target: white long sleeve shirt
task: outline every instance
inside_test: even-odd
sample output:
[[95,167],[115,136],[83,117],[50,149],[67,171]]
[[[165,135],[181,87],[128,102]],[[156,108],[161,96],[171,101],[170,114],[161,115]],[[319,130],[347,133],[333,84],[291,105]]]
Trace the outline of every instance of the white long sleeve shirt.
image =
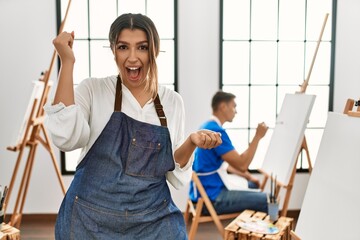
[[[81,161],[100,134],[109,120],[111,115],[114,111],[115,95],[117,76],[111,76],[104,78],[88,78],[81,82],[75,90],[75,105],[67,106],[61,103],[55,105],[47,104],[43,107],[47,115],[45,122],[46,127],[50,134],[53,143],[62,151],[71,151],[82,147],[81,154],[78,163]],[[184,139],[185,112],[182,98],[179,94],[163,86],[159,86],[158,94],[166,117],[172,143],[173,153],[183,143]],[[121,111],[131,117],[140,121],[156,125],[161,125],[154,106],[154,104],[151,100],[142,107],[140,105],[125,85],[122,85],[122,104]],[[183,186],[190,181],[191,175],[191,168],[193,159],[190,159],[187,165],[182,168],[175,161],[175,169],[166,175],[168,181],[177,189]]]

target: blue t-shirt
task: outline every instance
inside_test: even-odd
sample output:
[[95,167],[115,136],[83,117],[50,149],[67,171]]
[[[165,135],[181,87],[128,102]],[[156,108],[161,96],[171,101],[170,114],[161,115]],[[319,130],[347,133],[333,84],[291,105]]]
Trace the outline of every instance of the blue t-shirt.
[[[196,148],[194,153],[194,157],[193,170],[198,173],[207,173],[215,171],[220,167],[223,162],[221,156],[235,149],[228,135],[223,127],[218,124],[215,120],[211,120],[204,123],[199,129],[206,129],[217,132],[221,133],[222,144],[217,147],[212,149],[208,149]],[[214,201],[221,191],[225,186],[217,172],[213,174],[204,176],[199,176],[202,184],[205,189],[210,200]],[[197,201],[200,195],[194,186],[192,180],[190,184],[189,196],[192,201]]]

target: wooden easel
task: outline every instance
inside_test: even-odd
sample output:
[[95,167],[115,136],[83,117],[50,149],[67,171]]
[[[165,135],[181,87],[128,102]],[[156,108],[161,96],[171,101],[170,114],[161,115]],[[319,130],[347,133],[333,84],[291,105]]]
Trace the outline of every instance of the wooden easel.
[[[310,175],[312,170],[312,165],[308,148],[307,143],[305,135],[300,149],[300,150],[291,175],[288,184],[277,181],[276,192],[275,190],[276,195],[275,198],[277,198],[281,188],[285,188],[286,190],[283,206],[282,205],[280,216],[286,216],[287,214],[288,207],[293,186],[296,173],[297,162],[303,150],[305,151],[307,157]],[[311,74],[315,61],[322,37],[326,24],[329,15],[328,12],[325,16],[320,34],[312,61],[310,67],[307,77],[304,81],[302,85],[300,85],[300,91],[296,94],[304,94],[308,85]],[[266,185],[267,181],[270,177],[270,174],[259,168],[259,172],[263,174],[264,176],[263,180],[261,184],[260,189],[263,191]]]
[[[17,175],[20,164],[26,147],[29,147],[28,155],[18,192],[17,198],[11,218],[8,224],[19,229],[21,224],[23,207],[25,202],[35,156],[39,143],[43,145],[50,155],[64,196],[66,192],[59,168],[58,168],[54,152],[52,149],[49,137],[44,126],[44,121],[45,115],[43,107],[47,100],[49,92],[51,87],[50,76],[57,54],[55,50],[54,50],[49,69],[42,74],[39,80],[43,86],[42,90],[41,99],[34,98],[30,114],[26,122],[26,126],[23,137],[16,146],[11,146],[7,147],[7,150],[19,152],[10,182],[8,193],[5,200],[4,209],[5,213]],[[62,22],[59,29],[59,34],[62,30],[70,7],[71,0],[69,0],[64,20]],[[42,132],[43,136],[40,136]]]
[[[356,117],[360,117],[360,99],[355,102],[356,101],[352,99],[348,99],[345,106],[343,113],[346,114],[350,116]],[[353,111],[353,107],[355,106],[357,107],[357,111]]]
[[[309,172],[311,175],[312,167],[308,148],[307,145],[306,138],[305,135],[298,155],[297,160],[294,165],[288,184],[283,183],[279,181],[277,181],[275,194],[276,192],[275,198],[277,199],[279,196],[280,189],[282,188],[286,189],[286,191],[283,205],[281,209],[280,216],[282,216],[286,217],[291,194],[294,183],[294,181],[296,173],[296,165],[302,151],[304,150],[307,156],[308,163],[309,167]],[[263,180],[261,184],[260,189],[263,191],[266,185],[267,181],[271,176],[263,170],[262,169],[258,169],[260,173],[262,173],[264,176]]]

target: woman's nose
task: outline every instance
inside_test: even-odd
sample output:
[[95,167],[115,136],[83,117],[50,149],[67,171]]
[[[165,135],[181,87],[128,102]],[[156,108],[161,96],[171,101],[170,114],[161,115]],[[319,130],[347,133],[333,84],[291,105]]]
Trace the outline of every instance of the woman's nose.
[[137,59],[137,54],[136,49],[130,49],[130,50],[128,58],[129,61],[136,61]]

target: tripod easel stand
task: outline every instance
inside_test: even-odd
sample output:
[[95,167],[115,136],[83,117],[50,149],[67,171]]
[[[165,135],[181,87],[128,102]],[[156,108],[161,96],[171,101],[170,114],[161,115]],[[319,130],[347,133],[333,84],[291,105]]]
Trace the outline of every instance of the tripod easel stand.
[[[4,212],[6,212],[6,208],[10,199],[12,190],[14,186],[20,164],[26,147],[29,147],[28,157],[24,168],[24,172],[20,183],[17,197],[13,212],[10,220],[9,225],[19,228],[21,223],[23,209],[26,198],[28,188],[37,148],[40,143],[49,152],[64,196],[66,192],[56,160],[55,155],[52,149],[47,132],[44,126],[44,122],[45,114],[43,108],[44,104],[46,103],[51,86],[50,77],[56,57],[56,51],[54,50],[49,68],[48,70],[43,73],[39,80],[42,87],[41,98],[34,98],[31,110],[28,119],[27,118],[24,134],[16,146],[10,146],[6,148],[11,151],[19,152],[15,165],[9,186],[8,194],[7,194],[4,205]],[[59,28],[60,33],[63,29],[64,25],[70,6],[71,0],[69,0],[65,16]],[[43,138],[41,135],[42,132]]]
[[[276,195],[275,198],[277,199],[281,188],[285,188],[286,190],[284,201],[281,211],[280,216],[287,216],[288,207],[293,186],[296,173],[296,168],[297,162],[303,150],[305,151],[308,162],[309,173],[311,174],[312,168],[306,137],[304,136],[297,159],[295,163],[288,183],[283,183],[279,181],[276,181],[276,187],[275,185],[276,191],[275,190]],[[329,15],[328,12],[325,16],[320,34],[310,67],[307,77],[304,81],[302,85],[300,85],[300,91],[296,94],[304,94],[308,85],[311,74],[315,61],[322,37],[326,24]],[[259,168],[259,172],[263,174],[264,178],[262,182],[260,187],[263,192],[266,185],[268,179],[271,177],[270,174]]]

